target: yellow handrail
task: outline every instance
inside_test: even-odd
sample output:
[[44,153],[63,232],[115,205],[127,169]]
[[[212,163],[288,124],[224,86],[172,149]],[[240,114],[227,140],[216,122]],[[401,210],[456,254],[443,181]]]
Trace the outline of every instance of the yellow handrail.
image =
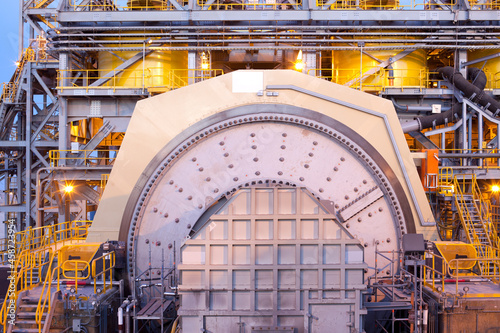
[[[58,167],[61,161],[82,161],[83,165],[89,166],[108,165],[112,165],[117,157],[118,150],[50,150],[49,155],[50,163],[52,167]],[[104,153],[108,154],[108,156],[98,156]],[[84,155],[80,157],[74,155],[80,155]]]
[[[363,0],[358,2],[353,0],[338,0],[329,4],[326,0],[316,0],[316,6],[321,8],[325,7],[330,10],[370,10],[374,9],[397,10],[443,10],[445,9],[428,0],[419,1],[415,0],[403,2],[396,0],[389,1]],[[124,5],[115,0],[107,0],[100,2],[79,2],[75,0],[70,0],[69,5],[75,11],[87,10],[90,11],[141,11],[156,10],[160,11],[177,10],[178,8],[168,1],[148,1],[132,0],[127,2]],[[260,10],[268,10],[301,9],[302,2],[286,3],[280,3],[275,0],[262,1],[254,0],[246,0],[242,2],[234,1],[225,1],[219,0],[213,4],[202,0],[197,1],[198,6],[212,10],[243,10],[247,9]],[[493,0],[488,0],[483,3],[475,0],[470,5],[475,9],[498,9],[499,5],[497,1]],[[52,0],[36,0],[35,4],[30,6],[38,8],[42,6],[46,7]],[[452,8],[458,4],[453,0],[448,1],[444,1],[439,4]],[[177,1],[182,8],[188,5],[188,0]]]
[[[454,177],[455,195],[455,202],[462,225],[469,243],[473,244],[477,252],[480,259],[479,264],[482,274],[487,273],[492,267],[498,271],[500,263],[497,261],[489,262],[483,259],[488,257],[493,254],[497,256],[492,258],[498,258],[498,238],[495,227],[491,221],[490,213],[486,207],[476,180],[475,174],[469,175],[457,175]],[[476,228],[473,224],[469,208],[465,202],[464,195],[470,195],[475,209],[478,213],[479,221],[474,222],[481,225],[487,238],[488,244],[481,240],[476,232]],[[469,189],[466,194],[464,193],[468,187]]]
[[16,304],[19,293],[24,290],[28,290],[38,285],[41,281],[34,281],[34,272],[38,271],[39,280],[43,278],[42,276],[43,268],[48,265],[50,266],[50,261],[44,261],[48,254],[50,258],[53,257],[53,250],[49,247],[45,248],[40,248],[36,250],[26,249],[19,254],[15,263],[11,267],[11,280],[8,292],[2,305],[0,312],[0,323],[6,333],[6,328],[9,321],[7,320],[11,313],[12,304]]
[[[497,229],[495,225],[492,220],[491,210],[491,206],[489,201],[484,200],[478,184],[474,175],[473,189],[473,193],[475,201],[476,208],[479,212],[486,233],[490,242],[490,245],[496,248],[500,248],[500,241],[498,236]],[[476,200],[478,203],[480,204],[476,204]]]
[[[94,293],[97,294],[97,278],[102,275],[103,285],[103,292],[106,292],[107,288],[110,288],[111,288],[113,279],[113,269],[115,265],[115,252],[109,252],[100,257],[93,260],[92,265],[92,274],[94,286]],[[96,263],[101,260],[103,266],[101,272],[97,272],[96,267]],[[109,273],[109,287],[107,285],[106,273],[110,272]],[[109,264],[106,268],[106,261],[109,260]]]
[[[197,82],[202,81],[224,74],[223,70],[219,69],[189,69],[185,68],[175,69],[167,69],[163,67],[149,67],[145,70],[139,69],[98,69],[76,70],[59,70],[57,73],[57,89],[61,90],[68,89],[98,90],[101,89],[140,89],[157,90],[161,89],[165,91],[176,89],[187,85],[191,82]],[[106,82],[98,86],[91,86],[91,84],[100,79],[106,79]],[[65,83],[72,82],[71,85]]]
[[240,2],[234,1],[229,2],[222,0],[217,0],[213,2],[205,0],[198,0],[197,3],[201,8],[205,8],[211,10],[269,10],[292,9],[300,9],[303,1],[299,0],[292,3],[284,3],[274,0],[245,0]]
[[[465,199],[463,190],[465,189],[465,186],[470,185],[466,178],[466,175],[456,175],[454,179],[455,197],[456,208],[464,229],[469,242],[475,246],[479,257],[484,257],[482,246],[480,246],[481,242],[478,236],[472,223],[471,213],[468,206],[465,203]],[[458,176],[461,176],[461,180],[459,180]]]
[[43,283],[43,285],[39,300],[35,314],[35,320],[38,326],[39,333],[41,333],[42,329],[42,321],[44,310],[46,305],[48,305],[48,311],[49,313],[52,305],[51,302],[51,283],[53,278],[54,272],[60,267],[58,266],[51,270],[52,264],[56,256],[59,256],[57,251],[52,254],[52,255],[49,261],[49,265],[47,271],[47,275]]
[[[62,263],[50,271],[51,265],[49,267],[50,274],[48,274],[44,282],[40,299],[37,307],[36,316],[36,321],[39,327],[41,333],[43,316],[45,312],[50,313],[52,308],[51,299],[52,290],[51,285],[54,280],[57,281],[55,287],[55,292],[61,291],[61,275],[68,280],[73,280],[75,285],[75,293],[78,293],[78,280],[84,280],[91,279],[93,283],[94,293],[97,294],[97,282],[99,276],[103,276],[103,292],[112,287],[113,275],[113,270],[115,266],[115,252],[106,253],[99,257],[89,260],[91,261],[69,259],[69,260],[62,261],[62,250],[57,252],[58,262]],[[94,247],[94,244],[79,244],[81,245],[68,246],[67,249],[77,249],[83,247]],[[102,270],[98,271],[96,266],[100,261],[102,264]],[[65,272],[74,272],[73,276],[68,276]],[[51,259],[51,263],[54,261],[55,253]],[[105,263],[109,261],[107,266]]]
[[[430,259],[431,267],[427,264],[423,266],[424,285],[430,288],[434,291],[440,292],[444,292],[445,288],[445,283],[455,282],[455,290],[456,294],[462,291],[458,288],[460,280],[468,278],[456,267],[468,267],[467,262],[476,262],[484,267],[486,267],[481,274],[472,274],[476,278],[485,278],[497,283],[500,281],[500,251],[490,246],[485,246],[485,250],[486,256],[482,258],[469,258],[451,259],[448,263],[444,257],[443,257],[430,251],[426,252],[426,258]],[[436,260],[441,260],[441,271],[436,268]],[[469,295],[472,297],[482,296],[480,295]]]
[[23,70],[24,66],[27,62],[33,61],[35,57],[35,52],[30,46],[24,50],[20,60],[16,62],[16,69],[14,73],[13,77],[10,82],[3,84],[2,89],[2,93],[0,97],[0,102],[13,103],[18,89]]
[[[17,232],[14,236],[15,242],[14,256],[27,249],[31,249],[32,250],[53,245],[55,249],[60,245],[65,245],[65,242],[85,240],[87,236],[91,221],[80,221],[75,221],[65,222],[57,224],[34,228],[30,227],[22,231]],[[3,248],[0,252],[1,264],[7,264],[9,249]],[[7,243],[8,239],[0,239],[0,243]]]
[[[75,285],[75,292],[78,293],[78,280],[87,280],[90,276],[90,266],[87,261],[79,260],[66,260],[60,265],[63,277],[66,279],[74,279]],[[67,276],[65,272],[74,272],[74,276]],[[60,279],[60,275],[58,275],[58,281],[57,285],[59,290]],[[74,267],[67,268],[68,264]],[[86,269],[86,275],[83,275]],[[81,276],[77,275],[82,272]]]
[[376,66],[364,66],[360,71],[360,67],[346,68],[337,67],[331,68],[312,68],[307,70],[307,74],[312,75],[339,84],[344,85],[349,82],[351,82],[350,88],[359,89],[360,85],[359,79],[360,75],[364,76],[369,71],[377,68],[376,72],[366,77],[361,83],[361,87],[363,91],[382,91],[391,88],[420,88],[432,88],[438,85],[438,81],[444,81],[430,78],[435,77],[437,73],[429,71],[425,69],[417,68],[413,69],[401,68],[389,69]]

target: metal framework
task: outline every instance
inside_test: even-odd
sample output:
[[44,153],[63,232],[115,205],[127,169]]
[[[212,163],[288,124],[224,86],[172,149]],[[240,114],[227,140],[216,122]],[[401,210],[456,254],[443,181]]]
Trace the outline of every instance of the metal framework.
[[[498,46],[500,11],[496,1],[412,1],[403,4],[396,1],[298,1],[288,0],[266,1],[245,0],[241,1],[203,0],[176,1],[68,0],[20,0],[20,61],[11,81],[4,85],[0,107],[1,161],[5,200],[0,210],[17,219],[18,228],[86,217],[97,206],[100,192],[137,101],[157,93],[174,89],[240,68],[293,68],[299,53],[303,72],[393,99],[404,105],[416,105],[422,109],[418,112],[400,112],[402,120],[429,113],[431,104],[441,104],[445,107],[453,103],[453,87],[434,75],[432,71],[436,64],[454,66],[459,70],[478,62],[496,60],[498,52],[469,62],[467,50],[496,50]],[[417,73],[393,69],[394,65],[415,53],[422,52],[434,63]],[[344,74],[333,69],[333,59],[337,51],[359,53],[360,65]],[[466,150],[478,146],[472,141],[473,124],[471,120],[462,124],[465,139],[454,138]],[[78,193],[67,195],[61,190],[70,180],[80,187]],[[489,119],[480,108],[466,100],[466,104],[483,119],[498,124],[497,119]],[[489,79],[488,93],[497,94],[497,81],[494,72]],[[440,148],[444,149],[447,144],[445,131],[455,129],[450,127],[432,132],[442,136]],[[167,58],[154,65],[148,59],[159,54]],[[376,65],[364,66],[362,55],[374,61]],[[388,59],[380,57],[380,52],[392,52]],[[376,76],[382,84],[368,83]],[[22,44],[26,36],[31,45]],[[412,76],[414,81],[403,81]]]

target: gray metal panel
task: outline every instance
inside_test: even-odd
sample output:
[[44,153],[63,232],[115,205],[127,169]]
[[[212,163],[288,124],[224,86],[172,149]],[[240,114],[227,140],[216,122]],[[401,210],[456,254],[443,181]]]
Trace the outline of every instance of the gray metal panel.
[[[299,188],[268,187],[241,189],[181,248],[182,256],[179,264],[181,305],[179,313],[184,320],[191,321],[194,314],[199,318],[197,330],[203,329],[215,332],[233,332],[241,325],[263,332],[325,332],[333,319],[338,320],[347,331],[348,326],[359,328],[361,312],[359,291],[364,289],[364,248],[337,222],[321,206],[306,190]],[[245,225],[249,224],[249,235]]]

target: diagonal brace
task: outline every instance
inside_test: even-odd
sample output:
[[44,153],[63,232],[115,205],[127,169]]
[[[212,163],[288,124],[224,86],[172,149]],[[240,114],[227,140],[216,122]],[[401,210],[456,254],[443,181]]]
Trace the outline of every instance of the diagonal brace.
[[141,60],[148,55],[154,52],[155,51],[149,49],[144,52],[140,52],[138,53],[122,64],[118,66],[113,70],[104,75],[104,76],[91,84],[89,85],[95,87],[100,86],[108,81],[112,78],[137,62]]
[[[353,79],[348,82],[345,83],[344,86],[351,86],[356,83],[362,82],[367,78],[372,75],[377,73],[391,64],[401,59],[415,51],[415,49],[411,49],[413,50],[406,50],[401,52],[387,60],[384,61],[375,67],[365,72],[362,77],[358,77]],[[422,45],[424,44],[419,44],[416,46]],[[392,59],[392,61],[389,60]]]

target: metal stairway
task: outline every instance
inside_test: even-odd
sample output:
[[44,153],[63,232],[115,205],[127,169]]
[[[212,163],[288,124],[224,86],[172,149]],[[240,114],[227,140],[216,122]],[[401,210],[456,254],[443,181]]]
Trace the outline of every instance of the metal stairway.
[[[498,251],[499,245],[499,239],[497,231],[492,220],[489,205],[483,198],[476,180],[475,175],[471,175],[460,174],[454,176],[454,183],[455,195],[454,193],[455,204],[460,217],[461,225],[466,237],[467,241],[475,247],[479,258],[486,258],[491,257],[492,252]],[[498,263],[491,265],[480,262],[480,267],[483,274],[488,274],[498,270]]]
[[[15,325],[9,325],[8,332],[15,333],[40,333],[40,329],[36,319],[36,311],[41,297],[43,299],[48,296],[41,294],[41,287],[36,287],[27,291],[24,296],[22,296],[17,310]],[[42,333],[49,332],[61,332],[65,327],[56,327],[56,325],[51,325],[52,320],[57,308],[56,306],[52,306],[50,312],[43,314],[41,322]],[[61,293],[59,292],[53,299],[54,302],[61,302]],[[48,304],[44,306],[48,311]],[[57,321],[62,323],[65,321],[61,320]],[[56,292],[53,287],[54,291],[53,296]]]
[[17,67],[10,81],[10,82],[2,84],[2,92],[0,98],[0,131],[2,139],[7,139],[8,130],[11,126],[7,125],[12,122],[15,115],[17,105],[21,103],[20,93],[19,88],[26,64],[34,59],[35,53],[32,48],[27,48],[17,63]]
[[29,1],[26,1],[24,5],[25,8],[34,8],[39,9],[48,7],[48,6],[54,2],[54,0],[33,0]]
[[460,211],[465,212],[466,219],[464,219],[465,224],[463,227],[467,235],[467,237],[470,243],[479,244],[481,245],[483,250],[479,252],[484,254],[484,246],[488,245],[493,246],[492,241],[484,221],[479,212],[477,208],[480,204],[479,200],[475,199],[472,194],[464,194],[461,196],[456,196],[457,202],[456,204]]

